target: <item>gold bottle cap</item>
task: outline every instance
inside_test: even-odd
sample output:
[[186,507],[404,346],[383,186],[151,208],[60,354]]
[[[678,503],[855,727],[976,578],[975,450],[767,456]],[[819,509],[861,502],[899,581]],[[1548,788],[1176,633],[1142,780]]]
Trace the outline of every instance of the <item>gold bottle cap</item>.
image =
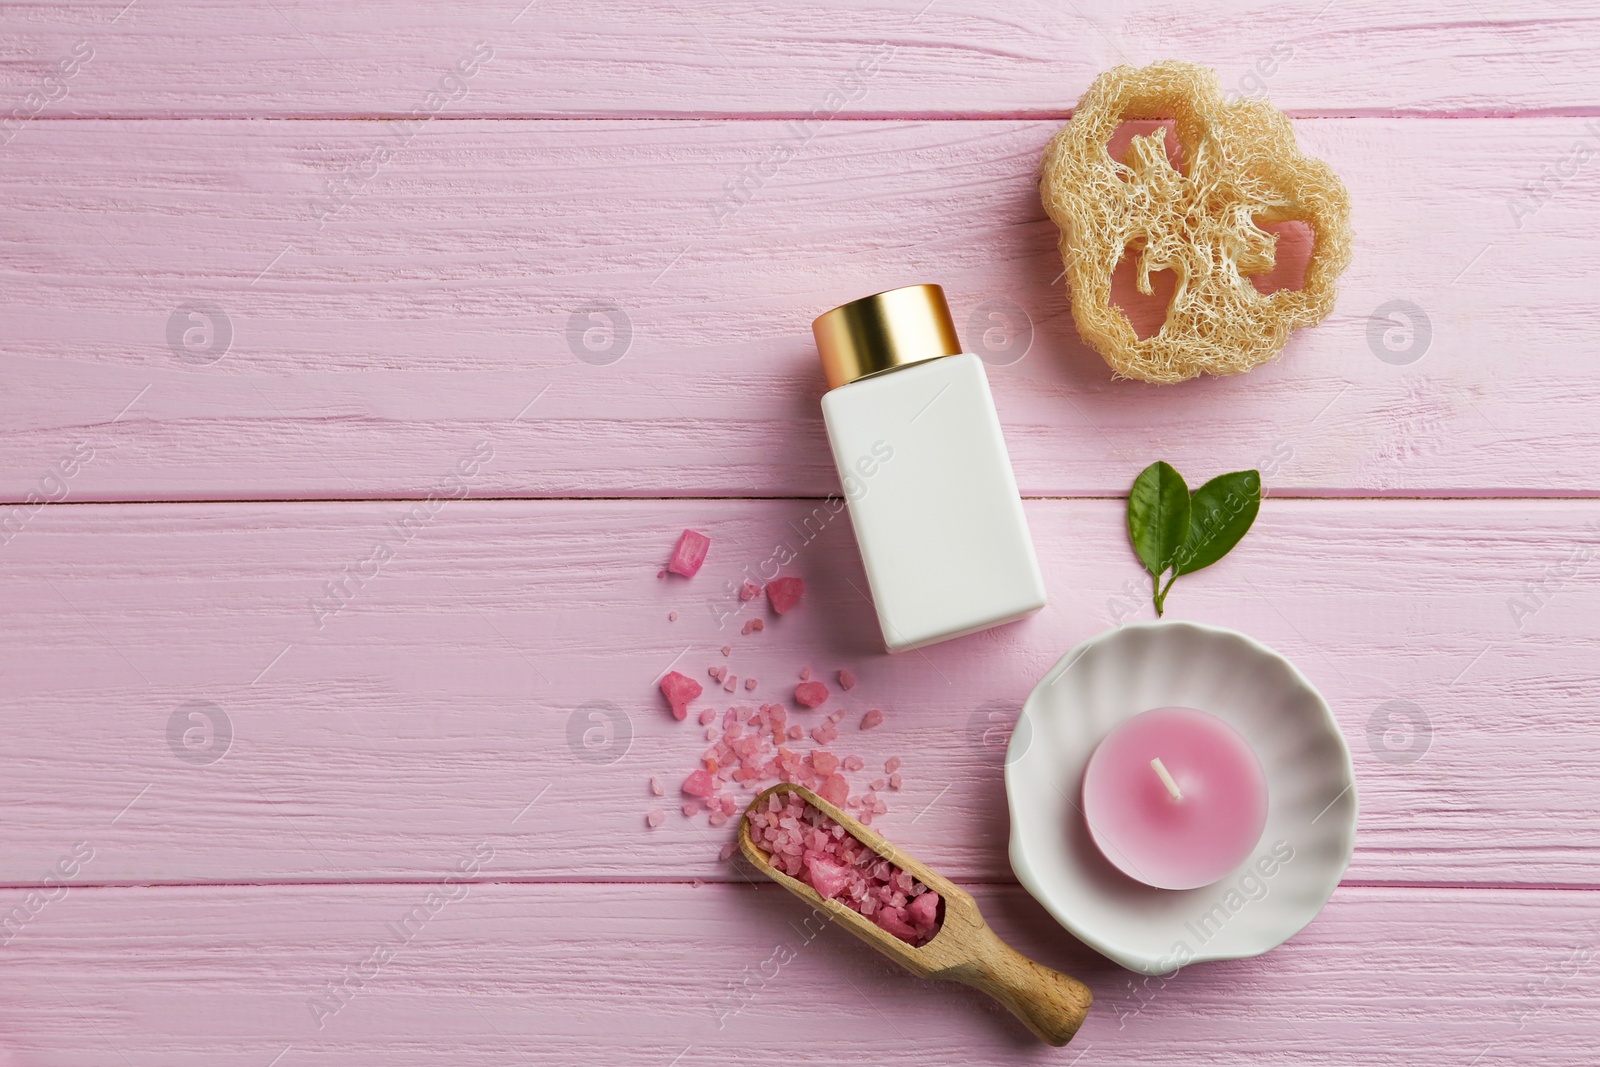
[[934,284],[922,284],[890,290],[844,304],[816,318],[812,327],[830,390],[872,374],[939,357],[958,354],[962,351],[942,286]]

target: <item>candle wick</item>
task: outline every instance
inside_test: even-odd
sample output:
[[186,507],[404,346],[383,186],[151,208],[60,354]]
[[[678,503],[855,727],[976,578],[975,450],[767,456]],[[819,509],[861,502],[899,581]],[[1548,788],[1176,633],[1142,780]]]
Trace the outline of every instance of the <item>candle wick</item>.
[[1168,791],[1174,801],[1182,800],[1183,796],[1179,787],[1159,757],[1151,760],[1150,764]]

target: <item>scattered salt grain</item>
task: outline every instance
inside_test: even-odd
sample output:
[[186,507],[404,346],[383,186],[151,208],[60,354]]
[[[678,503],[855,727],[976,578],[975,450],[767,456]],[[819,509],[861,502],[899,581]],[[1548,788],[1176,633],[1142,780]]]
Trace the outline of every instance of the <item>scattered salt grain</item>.
[[850,691],[855,687],[856,681],[855,675],[848,669],[842,669],[838,671],[837,677],[840,686],[843,691]]
[[899,770],[902,764],[901,757],[895,756],[886,760],[884,766],[885,772],[891,774]]
[[736,675],[731,673],[727,673],[724,678],[723,689],[728,692],[732,692],[736,689],[738,680]]
[[804,736],[804,729],[798,725],[794,725],[787,728],[787,737],[792,740],[798,740]]
[[824,799],[836,805],[843,805],[848,798],[848,781],[840,774],[836,773],[827,777],[820,785],[817,790],[818,795]]
[[669,622],[676,622],[678,618],[678,613],[675,611],[670,611],[668,614],[668,618]]
[[842,762],[844,769],[851,772],[862,770],[865,765],[864,760],[857,756],[852,755],[845,758]]
[[762,628],[761,625],[762,620],[758,619],[749,619],[742,625],[741,632],[742,635],[748,635],[753,632]]
[[746,691],[754,691],[758,683],[756,679],[752,678],[746,678],[744,681],[744,687]]
[[698,720],[701,725],[708,725],[715,719],[717,712],[712,708],[706,708],[701,713]]
[[796,687],[794,696],[797,703],[808,708],[815,708],[826,702],[829,696],[829,691],[823,683],[816,681],[803,681]]
[[799,673],[799,681],[807,681],[811,679],[811,670],[809,666],[804,666]]
[[866,730],[871,729],[881,724],[884,720],[883,712],[879,709],[871,709],[866,712],[861,721],[860,730]]
[[646,819],[647,825],[651,828],[657,828],[661,826],[665,820],[665,814],[663,810],[659,809],[654,809],[647,814]]
[[656,796],[665,796],[665,790],[662,782],[659,776],[652,776],[649,781],[650,792]]
[[805,590],[803,580],[793,577],[781,577],[767,584],[765,589],[771,609],[780,616],[786,613],[799,603]]
[[721,649],[721,654],[725,657],[729,657],[731,654],[731,646],[724,645]]
[[702,695],[703,689],[699,683],[675,671],[670,671],[661,680],[659,684],[661,691],[667,698],[674,718],[684,720],[687,716],[687,704]]
[[710,543],[709,537],[692,530],[684,530],[679,539],[666,569],[671,572],[692,578],[699,570],[706,556]]
[[759,596],[762,590],[760,586],[752,582],[746,581],[741,587],[739,595],[741,601],[746,602],[750,601]]
[[902,776],[898,773],[894,773],[889,776],[888,782],[891,789],[897,791],[901,789],[902,785]]
[[708,670],[708,675],[720,683],[729,668],[718,665],[712,665]]
[[875,791],[884,789],[886,784],[884,779],[880,778],[873,781],[870,788]]
[[709,772],[700,768],[689,774],[682,786],[682,792],[687,795],[699,797],[708,797],[715,791]]

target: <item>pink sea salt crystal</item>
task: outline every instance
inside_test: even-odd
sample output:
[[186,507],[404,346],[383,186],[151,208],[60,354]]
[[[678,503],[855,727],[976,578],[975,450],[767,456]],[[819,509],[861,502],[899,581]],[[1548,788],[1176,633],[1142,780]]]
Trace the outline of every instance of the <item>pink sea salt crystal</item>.
[[915,943],[918,937],[916,929],[905,921],[905,914],[902,908],[886,906],[878,909],[872,917],[881,928],[908,943]]
[[720,683],[727,672],[728,668],[724,666],[714,665],[708,668],[708,675]]
[[834,773],[826,778],[817,790],[817,794],[834,805],[842,805],[848,797],[848,783],[842,774]]
[[804,666],[800,671],[798,676],[800,681],[810,681],[812,672],[809,666]]
[[898,791],[902,786],[902,776],[898,773],[894,773],[889,776],[888,782],[890,789]]
[[810,852],[804,859],[808,883],[825,898],[835,898],[850,884],[849,869],[828,855],[818,852]]
[[714,708],[706,708],[701,713],[698,720],[701,725],[709,725],[715,718],[717,713]]
[[650,792],[654,795],[659,796],[664,796],[665,792],[663,784],[659,776],[652,776],[649,781]]
[[871,709],[866,712],[861,721],[860,730],[866,730],[871,729],[881,724],[884,720],[884,716],[882,711],[878,709]]
[[812,765],[816,773],[825,778],[835,773],[838,769],[840,762],[838,758],[831,753],[818,749],[811,754]]
[[797,703],[808,708],[815,708],[824,703],[829,697],[829,692],[825,684],[817,681],[805,681],[796,686],[794,697]]
[[886,783],[884,779],[880,778],[874,780],[871,784],[870,788],[875,791],[881,790],[885,787]]
[[719,852],[719,861],[726,863],[739,848],[737,841],[733,841],[723,845]]
[[852,755],[846,757],[842,762],[844,769],[852,772],[864,769],[865,764],[861,757]]
[[798,725],[788,726],[787,737],[791,740],[798,740],[804,736],[804,731],[802,727]]
[[675,611],[669,611],[668,616],[669,622],[676,622],[678,618],[678,613]]
[[738,678],[730,672],[724,677],[723,689],[728,692],[734,692],[737,686]]
[[762,590],[761,586],[749,581],[747,581],[742,584],[739,595],[741,601],[747,602],[752,600],[759,596]]
[[687,817],[692,817],[700,810],[697,804],[690,802],[682,805],[682,814]]
[[757,680],[753,678],[746,678],[744,681],[744,687],[746,691],[753,691],[757,686]]
[[780,616],[785,614],[800,602],[804,589],[803,580],[795,577],[781,577],[768,583],[765,590],[772,610]]
[[837,727],[831,723],[823,723],[814,728],[811,732],[812,739],[818,744],[828,744],[837,739],[838,735]]
[[925,891],[911,899],[906,908],[906,915],[911,924],[919,930],[929,930],[937,925],[937,911],[940,900],[939,894],[931,891]]
[[657,828],[661,826],[665,820],[665,812],[660,809],[654,809],[647,814],[646,819],[647,825],[651,828]]
[[687,795],[699,797],[708,797],[714,792],[714,788],[709,771],[702,769],[696,769],[689,774],[682,786],[682,792]]
[[741,632],[742,635],[747,635],[762,628],[759,624],[763,621],[759,619],[749,619],[742,625]]
[[838,671],[837,677],[839,684],[842,690],[847,692],[853,689],[856,683],[856,678],[852,671],[848,669],[842,669]]
[[901,758],[897,756],[888,758],[885,762],[884,767],[885,772],[891,774],[899,770],[902,764]]
[[670,572],[687,577],[693,577],[701,567],[708,551],[710,543],[709,537],[692,530],[684,530],[679,539],[666,569]]
[[699,698],[704,690],[699,683],[675,671],[670,671],[659,682],[661,691],[667,698],[674,717],[681,721],[687,717],[687,706],[689,701]]

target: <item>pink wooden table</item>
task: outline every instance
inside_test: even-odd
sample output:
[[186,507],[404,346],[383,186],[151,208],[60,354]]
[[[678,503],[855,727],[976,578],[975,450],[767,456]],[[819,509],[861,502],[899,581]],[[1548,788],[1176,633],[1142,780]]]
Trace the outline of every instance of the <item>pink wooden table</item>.
[[[1600,273],[1600,26],[1578,0],[1023,3],[817,0],[796,4],[522,1],[87,0],[0,5],[0,287],[4,287],[0,569],[0,1065],[337,1065],[884,1063],[1592,1065],[1600,1042],[1600,664],[1597,302]],[[1156,457],[1195,477],[1259,465],[1271,496],[1241,550],[1175,588],[1168,614],[1242,629],[1289,655],[1329,697],[1353,750],[1363,809],[1353,865],[1321,918],[1271,955],[1142,980],[1079,946],[1015,885],[1005,856],[1004,727],[1035,679],[1073,642],[1150,610],[1116,497]],[[1267,93],[1351,188],[1359,244],[1333,317],[1248,377],[1160,389],[1116,381],[1075,336],[1032,176],[1042,147],[1096,71],[1171,57],[1214,64],[1230,92]],[[883,706],[887,723],[833,747],[905,762],[906,783],[877,827],[975,892],[1004,936],[1093,985],[1098,1007],[1072,1047],[1050,1051],[974,994],[912,979],[836,930],[806,942],[795,902],[716,858],[727,832],[677,814],[648,831],[649,776],[678,782],[704,744],[664,712],[652,684],[671,663],[700,678],[719,662],[778,696],[804,666],[860,675],[847,707]],[[1029,622],[893,660],[880,653],[848,524],[808,519],[837,486],[821,431],[811,316],[868,291],[921,281],[944,283],[969,346],[983,346],[1053,603]],[[785,545],[809,587],[802,610],[745,637],[727,585]],[[684,526],[713,537],[711,561],[692,583],[655,577]]]

